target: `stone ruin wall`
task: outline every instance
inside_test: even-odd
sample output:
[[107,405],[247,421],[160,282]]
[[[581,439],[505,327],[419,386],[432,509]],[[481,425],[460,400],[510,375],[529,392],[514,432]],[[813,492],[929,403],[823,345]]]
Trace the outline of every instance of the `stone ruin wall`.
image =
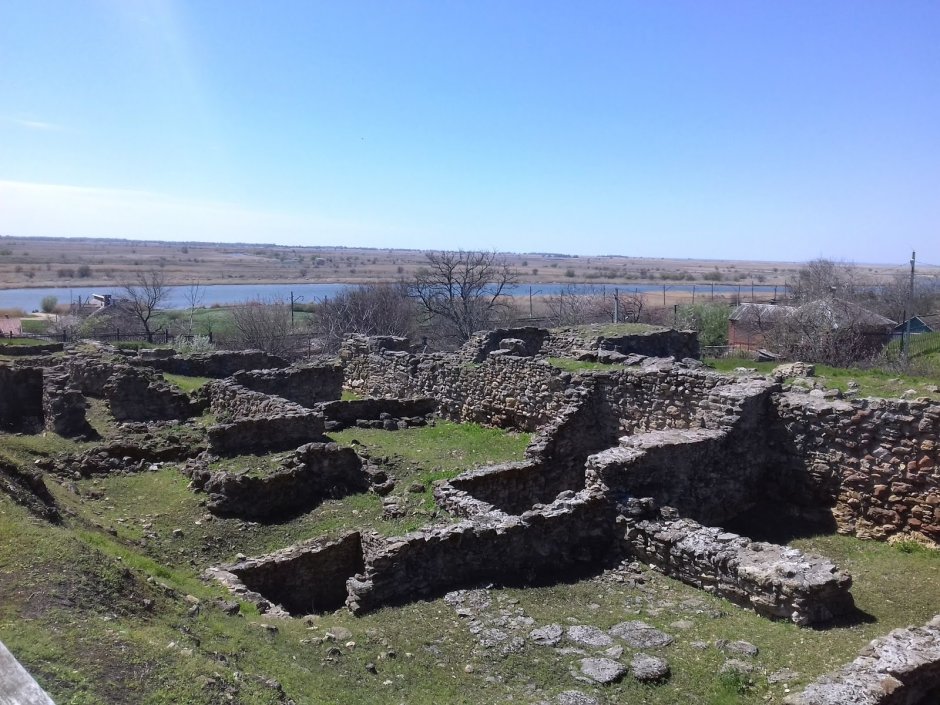
[[0,364],[0,429],[14,431],[35,432],[43,426],[43,369],[28,367],[16,367]]
[[873,640],[855,660],[832,673],[823,676],[800,692],[784,699],[787,705],[930,705],[940,702],[940,614],[925,625],[892,630],[888,635]]
[[690,519],[678,519],[672,512],[656,516],[651,519],[620,517],[624,552],[672,577],[751,609],[764,617],[789,620],[801,626],[826,622],[852,611],[854,602],[849,591],[852,578],[825,558],[775,544],[760,542],[714,527],[705,527]]
[[117,421],[145,421],[186,419],[201,413],[204,407],[174,386],[169,384],[149,370],[136,368],[126,365],[121,365],[113,367],[113,372],[104,390],[112,414]]
[[781,429],[783,460],[792,464],[807,481],[807,501],[830,505],[838,532],[865,538],[883,539],[898,533],[915,533],[936,543],[940,539],[940,404],[923,401],[861,399],[851,401],[826,399],[801,393],[791,392],[775,396],[775,405]]
[[[772,504],[790,503],[803,507],[830,508],[838,531],[881,540],[896,533],[916,533],[936,543],[940,535],[940,405],[919,401],[879,400],[831,400],[799,392],[782,393],[765,380],[739,381],[709,372],[678,367],[625,368],[617,372],[594,372],[573,376],[537,359],[508,356],[489,357],[483,364],[456,363],[452,357],[391,352],[353,340],[344,350],[348,385],[377,396],[429,396],[438,400],[441,416],[460,421],[472,421],[531,431],[551,422],[592,383],[619,423],[622,436],[657,430],[695,428],[720,429],[743,423],[741,431],[727,448],[735,463],[764,464],[763,501]],[[757,388],[767,388],[767,393],[755,394]]]
[[440,595],[448,590],[486,580],[530,583],[542,576],[556,576],[561,570],[567,574],[598,565],[610,556],[613,545],[613,517],[609,506],[602,496],[586,491],[571,493],[536,511],[529,511],[517,516],[486,514],[450,526],[434,528],[388,539],[375,536],[365,543],[365,565],[363,573],[347,580],[349,596],[346,604],[355,613]]
[[220,455],[236,455],[249,452],[286,450],[320,439],[324,432],[324,420],[322,414],[282,398],[250,390],[230,380],[223,380],[208,384],[204,389],[209,401],[211,411],[219,417],[219,422],[208,429],[209,452]]
[[236,474],[223,471],[212,472],[204,460],[189,461],[183,472],[191,478],[193,487],[208,494],[207,509],[220,516],[237,516],[244,519],[257,520],[283,519],[295,512],[308,511],[321,501],[367,491],[370,483],[361,459],[352,448],[341,447],[334,443],[309,443],[300,447],[276,470],[259,475]]
[[247,389],[283,398],[305,407],[312,408],[318,403],[341,399],[344,376],[342,367],[338,365],[299,365],[280,369],[240,370],[232,375],[233,381]]
[[541,353],[552,357],[575,358],[585,352],[596,352],[600,350],[612,351],[627,355],[636,354],[652,357],[672,357],[678,360],[686,358],[698,359],[700,355],[698,335],[693,331],[666,330],[617,336],[594,335],[581,329],[563,328],[553,329],[541,347]]
[[386,430],[395,430],[405,427],[424,425],[430,421],[438,406],[436,400],[425,398],[403,399],[373,398],[351,400],[331,401],[320,403],[317,408],[325,415],[327,431],[341,430],[349,427],[382,428]]
[[162,372],[187,376],[209,377],[219,379],[228,377],[241,370],[275,369],[287,367],[289,363],[284,359],[259,350],[246,350],[244,351],[216,351],[183,355],[174,354],[167,357],[143,356],[128,359],[129,364],[140,367],[149,367]]

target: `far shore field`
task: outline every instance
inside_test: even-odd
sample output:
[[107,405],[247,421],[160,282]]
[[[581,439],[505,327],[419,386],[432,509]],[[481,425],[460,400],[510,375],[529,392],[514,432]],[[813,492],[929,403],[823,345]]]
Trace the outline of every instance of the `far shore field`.
[[[202,284],[263,284],[360,283],[409,279],[424,263],[424,253],[416,250],[327,247],[284,247],[272,245],[185,243],[79,238],[34,238],[0,237],[0,289],[60,287],[116,287],[142,270],[162,269],[171,285],[186,285],[196,280]],[[802,263],[609,256],[573,256],[545,253],[506,253],[506,259],[517,272],[520,283],[558,283],[603,284],[627,287],[632,284],[759,284],[783,286],[794,278]],[[856,265],[860,277],[876,281],[887,279],[902,268],[891,265]]]

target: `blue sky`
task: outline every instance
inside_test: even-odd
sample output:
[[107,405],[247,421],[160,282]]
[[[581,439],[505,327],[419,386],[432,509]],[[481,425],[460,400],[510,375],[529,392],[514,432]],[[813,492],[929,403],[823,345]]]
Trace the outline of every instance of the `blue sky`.
[[486,249],[650,256],[796,260],[825,256],[861,262],[904,262],[914,249],[924,262],[940,263],[940,2],[886,2],[638,2],[466,1],[286,2],[134,0],[26,0],[0,3],[0,234],[105,236],[317,245]]

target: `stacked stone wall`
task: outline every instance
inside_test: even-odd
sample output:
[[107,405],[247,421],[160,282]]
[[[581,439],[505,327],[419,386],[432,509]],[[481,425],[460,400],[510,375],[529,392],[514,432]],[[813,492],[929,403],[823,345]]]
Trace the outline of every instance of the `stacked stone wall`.
[[184,355],[173,355],[165,358],[152,356],[132,358],[127,361],[133,365],[153,368],[162,372],[187,376],[197,376],[221,379],[232,375],[241,370],[253,370],[283,368],[289,364],[286,360],[259,350],[246,350],[244,351],[217,351]]
[[88,422],[86,416],[87,402],[79,390],[71,385],[69,373],[60,367],[44,370],[43,381],[43,411],[45,428],[62,436],[91,438],[97,435]]
[[424,425],[437,410],[437,401],[428,398],[405,399],[367,398],[347,401],[333,401],[321,403],[318,407],[325,417],[328,430],[341,430],[352,426],[379,428],[393,430],[404,427]]
[[790,620],[801,626],[826,622],[853,609],[854,603],[850,593],[851,578],[827,559],[782,546],[759,542],[714,527],[706,527],[687,519],[630,520],[623,517],[621,521],[624,527],[624,551],[645,563],[653,565],[664,573],[689,584],[712,592],[740,605],[749,607],[765,617]]
[[787,697],[784,702],[788,705],[930,705],[940,702],[940,614],[924,626],[893,630],[887,635],[873,640],[855,660],[835,672],[823,676],[800,693]]
[[200,405],[192,401],[185,393],[167,383],[148,370],[123,365],[115,367],[112,375],[104,390],[112,414],[117,421],[148,421],[185,419],[201,413]]
[[320,439],[324,431],[324,420],[322,414],[282,398],[249,390],[229,380],[222,380],[205,386],[211,409],[221,422],[208,428],[209,452],[220,455],[234,455],[251,452],[286,450]]
[[343,606],[347,597],[346,579],[363,570],[363,551],[359,532],[352,532],[336,540],[315,540],[303,543],[263,557],[245,560],[233,565],[210,570],[209,575],[226,585],[233,593],[256,603],[265,612],[272,614],[286,614],[303,615],[335,610]]
[[333,443],[309,443],[301,447],[275,471],[259,475],[235,474],[223,471],[213,473],[205,465],[197,469],[190,464],[187,472],[192,478],[194,487],[208,494],[208,508],[215,514],[255,520],[271,520],[282,519],[300,511],[307,511],[323,500],[368,491],[369,480],[358,455],[350,448],[342,448]]
[[38,343],[26,345],[22,345],[4,344],[0,341],[0,355],[15,357],[22,357],[42,355],[47,355],[51,353],[60,352],[64,350],[64,345],[62,342],[52,343]]
[[456,356],[464,362],[479,363],[484,362],[491,353],[500,349],[500,343],[505,340],[510,339],[522,341],[525,356],[533,356],[540,353],[545,342],[550,336],[550,330],[533,326],[483,331],[476,333],[457,351]]
[[280,369],[246,370],[236,372],[231,378],[238,384],[248,389],[266,394],[275,395],[309,408],[319,403],[340,399],[343,385],[343,368],[338,365],[324,365],[320,366],[296,366]]
[[366,559],[364,573],[349,579],[347,606],[357,613],[437,595],[452,589],[473,585],[482,580],[496,580],[507,583],[566,578],[581,568],[596,566],[610,556],[613,545],[613,517],[603,496],[584,491],[570,497],[562,498],[548,506],[516,516],[493,513],[462,521],[454,525],[417,532],[389,539],[375,539],[365,545]]
[[105,397],[105,388],[115,371],[121,367],[97,357],[86,355],[76,355],[68,358],[65,363],[65,368],[68,372],[71,384],[79,390],[85,396],[100,398]]
[[669,329],[651,331],[646,333],[612,336],[592,333],[590,329],[564,328],[552,330],[541,348],[541,352],[552,357],[577,357],[586,351],[595,353],[601,350],[612,351],[627,355],[635,354],[650,357],[672,357],[678,360],[686,358],[698,359],[700,355],[698,336],[694,331],[680,331]]
[[801,478],[802,483],[790,487],[792,501],[830,506],[838,531],[864,538],[883,539],[897,533],[916,533],[935,541],[940,540],[940,405],[926,401],[881,400],[869,399],[849,401],[825,398],[792,391],[775,397],[781,465],[788,467],[789,475]]
[[41,368],[0,365],[0,425],[0,429],[11,431],[35,432],[43,426],[43,372]]

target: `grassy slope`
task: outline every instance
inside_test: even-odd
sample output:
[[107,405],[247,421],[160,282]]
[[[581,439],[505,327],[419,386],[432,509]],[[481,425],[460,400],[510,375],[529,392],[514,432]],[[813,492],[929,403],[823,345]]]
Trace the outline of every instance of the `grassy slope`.
[[[269,621],[245,604],[241,616],[226,616],[210,602],[227,594],[198,577],[204,568],[242,552],[251,555],[279,548],[300,539],[364,525],[392,535],[429,520],[426,493],[408,493],[408,484],[450,476],[472,465],[520,457],[528,436],[444,423],[434,427],[396,432],[354,429],[333,436],[341,443],[358,442],[376,456],[389,456],[411,514],[403,520],[382,521],[380,498],[365,494],[327,503],[300,517],[270,526],[210,517],[174,466],[156,472],[76,481],[77,492],[56,483],[48,483],[67,515],[64,527],[42,524],[0,495],[0,637],[60,703],[276,703],[280,693],[269,681],[274,678],[297,703],[441,703],[537,702],[574,686],[597,694],[602,702],[691,703],[719,704],[781,702],[784,684],[769,685],[764,675],[789,666],[803,683],[853,657],[868,640],[895,627],[926,622],[940,603],[940,553],[904,552],[895,547],[836,536],[799,540],[798,546],[830,555],[854,574],[856,603],[873,621],[827,630],[801,630],[789,624],[770,622],[695,589],[649,572],[644,587],[591,579],[547,587],[493,591],[494,599],[523,610],[538,623],[582,623],[605,627],[629,619],[643,619],[675,635],[678,641],[664,651],[674,673],[668,685],[652,687],[627,681],[607,689],[580,684],[568,673],[578,657],[531,645],[505,658],[477,646],[464,620],[439,599],[355,618],[343,611],[301,620],[278,620],[276,633],[262,628]],[[715,648],[696,649],[691,642],[744,638],[761,647],[751,684],[717,676],[723,658]],[[26,465],[40,453],[84,447],[48,434],[34,437],[0,435],[0,449]],[[339,624],[352,630],[355,647],[319,641],[328,629]],[[670,625],[680,617],[692,624],[684,631]],[[192,611],[187,594],[202,601],[199,611]],[[108,426],[107,416],[96,412],[95,423]],[[251,461],[248,457],[229,460],[233,466]],[[367,662],[377,664],[377,675],[365,669]],[[336,645],[342,655],[327,653]]]

